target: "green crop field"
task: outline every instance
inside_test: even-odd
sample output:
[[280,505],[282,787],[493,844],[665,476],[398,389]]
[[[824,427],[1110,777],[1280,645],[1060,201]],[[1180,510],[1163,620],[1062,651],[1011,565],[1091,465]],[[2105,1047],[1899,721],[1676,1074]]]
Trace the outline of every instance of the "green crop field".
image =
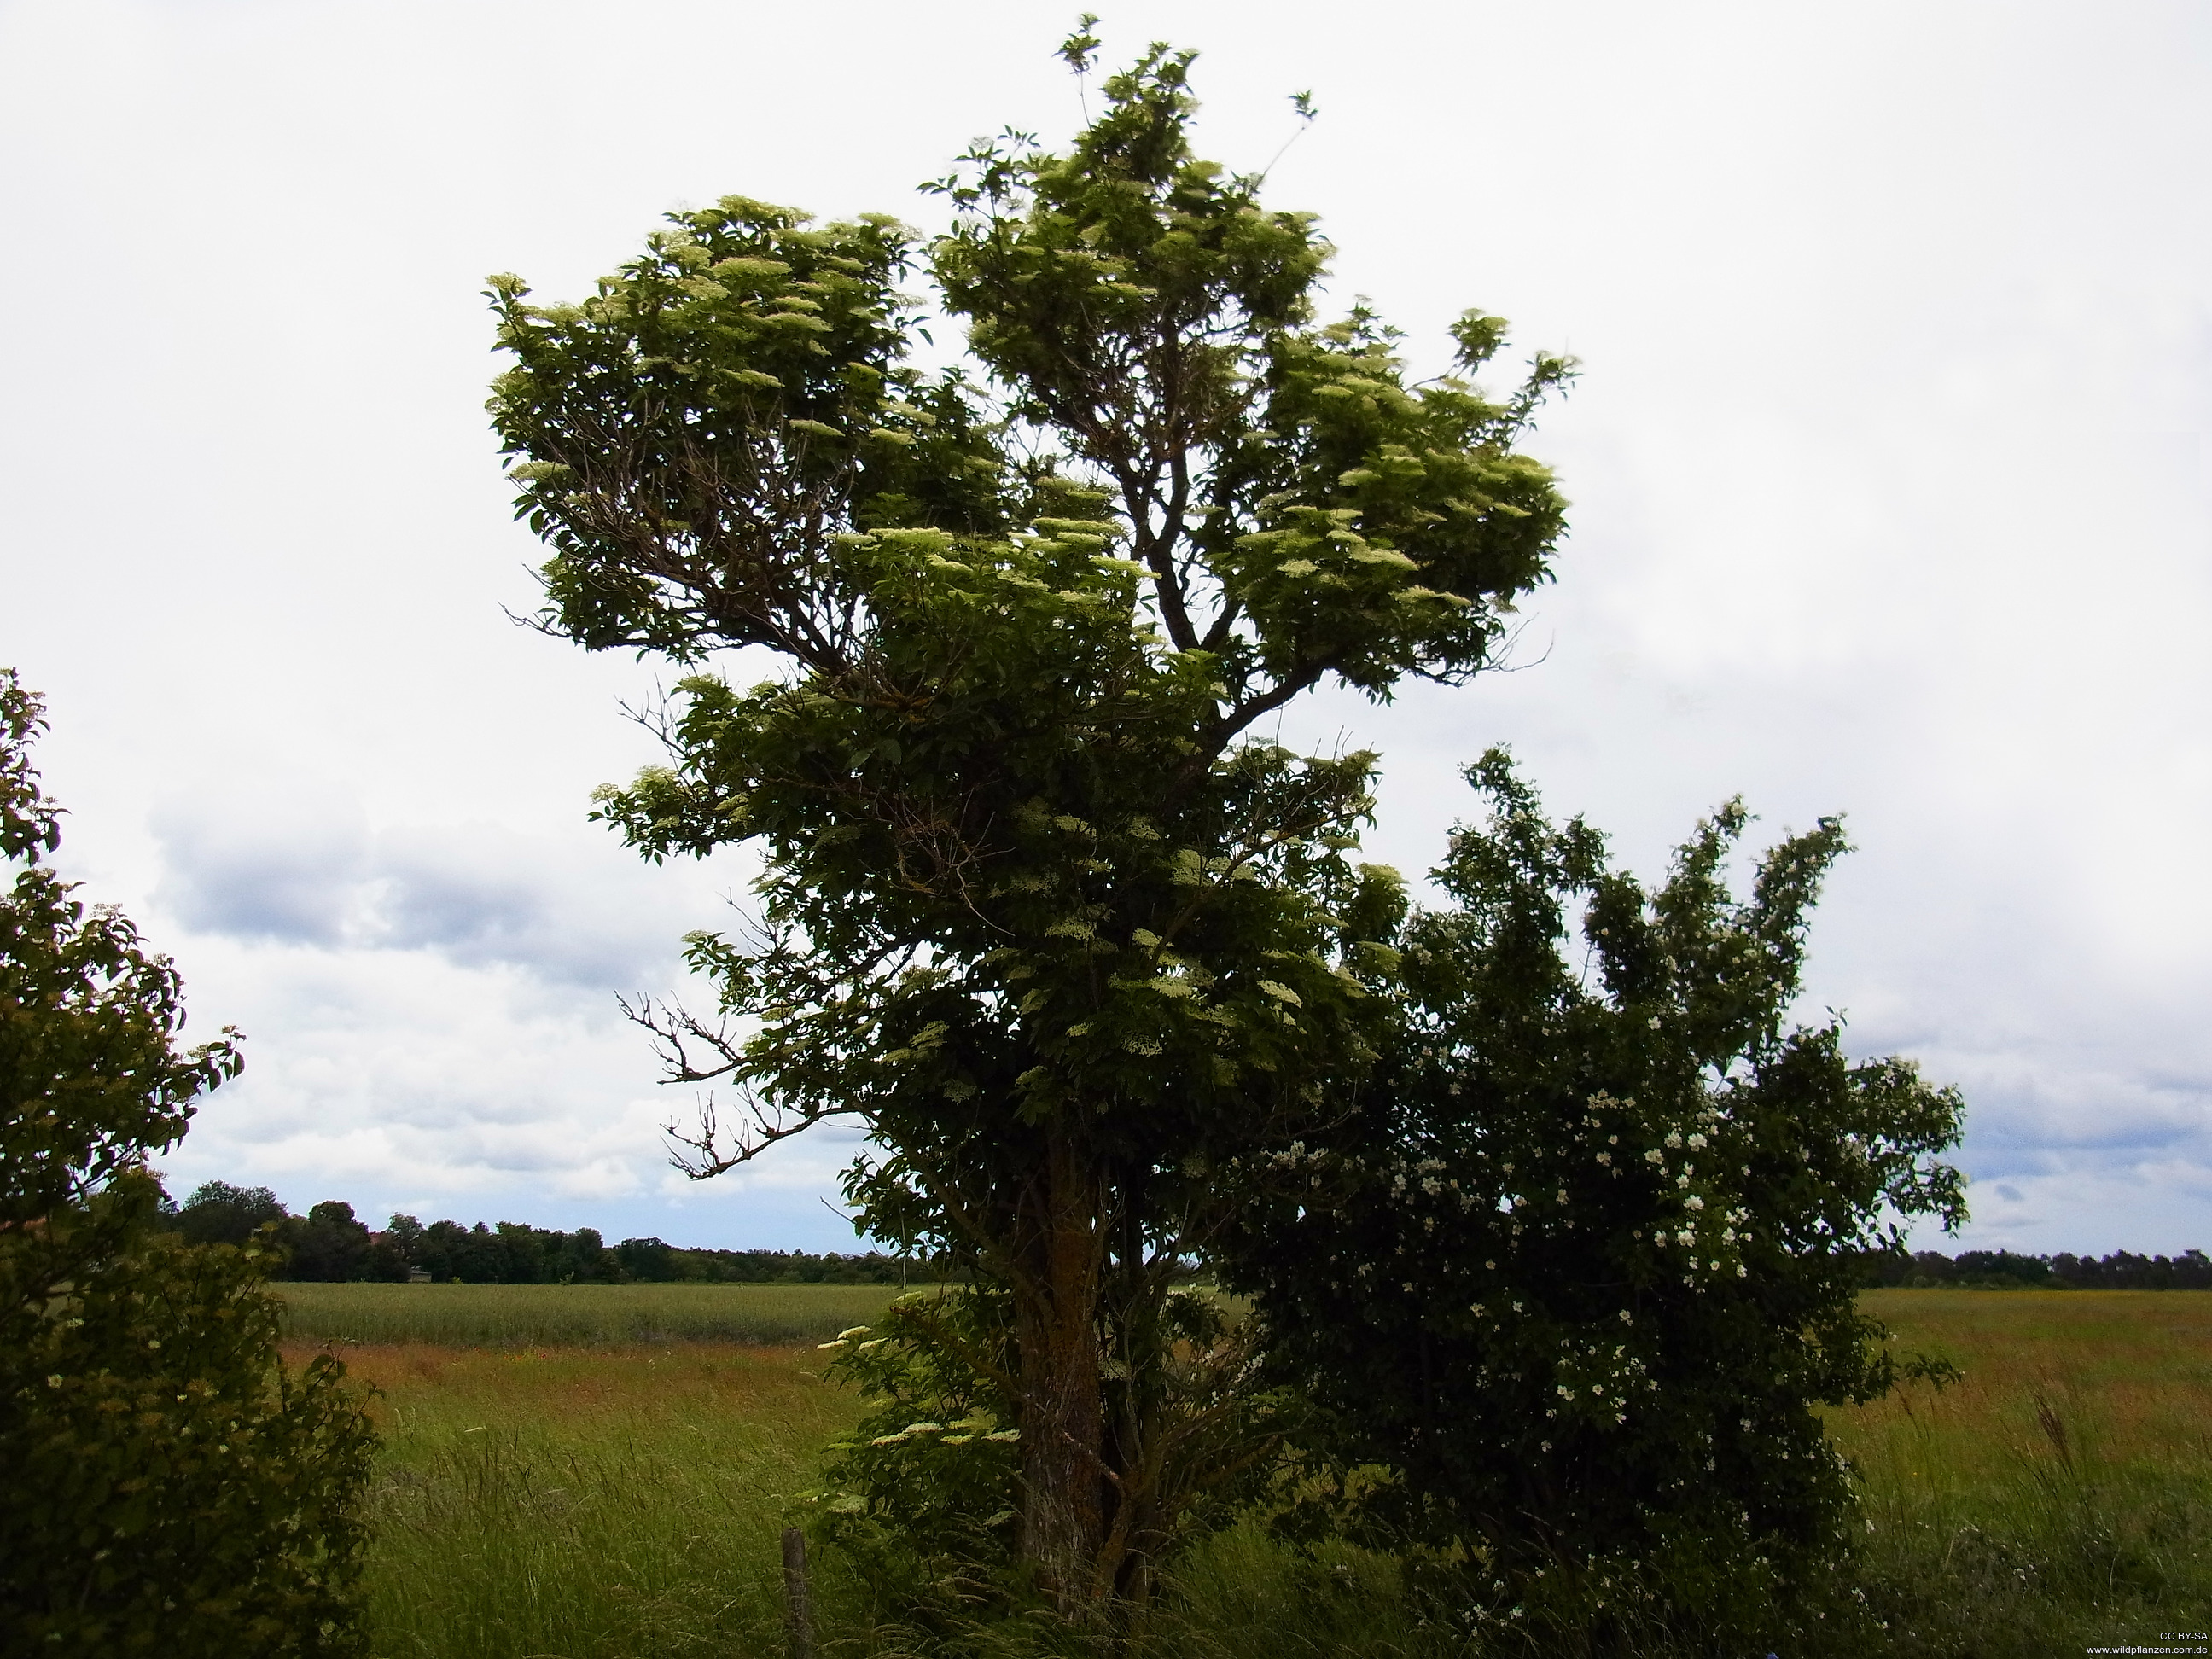
[[[398,1659],[664,1659],[781,1653],[776,1538],[787,1500],[811,1482],[817,1447],[858,1416],[858,1401],[823,1379],[813,1342],[866,1319],[892,1292],[867,1286],[295,1286],[295,1353],[335,1337],[355,1375],[380,1389],[374,1408],[383,1431],[370,1583],[378,1654]],[[2028,1659],[2103,1645],[2163,1646],[2162,1632],[2212,1630],[2212,1293],[1899,1291],[1871,1297],[1905,1347],[1949,1356],[1966,1380],[1938,1395],[1923,1383],[1875,1407],[1833,1413],[1835,1436],[1865,1474],[1869,1519],[1863,1583],[1890,1631],[1881,1659]],[[1387,1560],[1342,1550],[1306,1565],[1249,1524],[1211,1540],[1184,1560],[1146,1651],[1160,1659],[1460,1655],[1419,1622]],[[825,1654],[882,1658],[914,1650],[825,1558],[816,1564]],[[717,1340],[717,1330],[778,1328],[815,1322],[775,1345]]]
[[544,1285],[417,1285],[286,1283],[276,1286],[288,1307],[288,1335],[312,1342],[424,1343],[459,1346],[549,1344],[623,1344],[707,1340],[774,1346],[819,1342],[875,1316],[899,1291],[896,1286],[873,1285],[741,1284]]

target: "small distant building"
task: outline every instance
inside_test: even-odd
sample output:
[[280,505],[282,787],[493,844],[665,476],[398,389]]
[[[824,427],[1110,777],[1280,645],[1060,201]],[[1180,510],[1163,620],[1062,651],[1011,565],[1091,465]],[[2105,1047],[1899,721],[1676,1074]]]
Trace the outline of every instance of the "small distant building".
[[410,1267],[408,1272],[407,1282],[410,1284],[428,1284],[432,1282],[432,1276],[426,1269],[420,1267]]

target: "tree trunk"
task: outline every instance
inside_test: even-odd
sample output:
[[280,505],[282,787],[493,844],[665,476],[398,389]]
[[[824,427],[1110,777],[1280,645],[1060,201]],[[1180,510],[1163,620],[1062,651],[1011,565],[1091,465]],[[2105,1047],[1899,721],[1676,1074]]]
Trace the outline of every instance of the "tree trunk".
[[1062,1133],[1054,1133],[1031,1217],[1032,1292],[1018,1296],[1023,1483],[1022,1557],[1037,1571],[1040,1587],[1062,1615],[1085,1623],[1107,1612],[1097,1578],[1109,1508],[1101,1377],[1100,1308],[1104,1249],[1102,1176]]

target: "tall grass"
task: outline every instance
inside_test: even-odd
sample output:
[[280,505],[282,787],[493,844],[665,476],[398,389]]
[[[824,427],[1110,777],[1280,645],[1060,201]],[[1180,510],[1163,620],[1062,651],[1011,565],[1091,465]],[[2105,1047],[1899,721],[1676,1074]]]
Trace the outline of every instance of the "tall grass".
[[820,1443],[854,1419],[856,1403],[813,1374],[812,1354],[696,1343],[631,1352],[364,1347],[348,1355],[355,1371],[377,1382],[385,1447],[370,1504],[376,1540],[368,1580],[377,1653],[395,1659],[613,1659],[775,1652],[782,1638],[774,1570],[784,1504],[811,1480]]
[[2202,1292],[1963,1291],[1878,1292],[1869,1304],[1898,1332],[1901,1346],[1940,1352],[1960,1364],[1966,1380],[1939,1394],[1921,1384],[1832,1422],[1838,1443],[1863,1474],[1868,1523],[1866,1584],[1900,1652],[2006,1659],[2105,1645],[2158,1645],[2160,1632],[2212,1629],[2212,1296]]
[[[821,1379],[816,1352],[700,1341],[622,1348],[521,1346],[488,1315],[470,1328],[478,1346],[374,1345],[346,1351],[356,1374],[376,1383],[386,1442],[373,1503],[378,1532],[368,1576],[378,1654],[394,1659],[682,1659],[781,1653],[776,1538],[789,1498],[812,1483],[820,1444],[857,1419],[859,1401]],[[1834,1413],[1833,1431],[1865,1476],[1869,1520],[1863,1583],[1885,1633],[1793,1649],[1784,1659],[2023,1659],[2101,1644],[2159,1645],[2161,1631],[2212,1629],[2212,1293],[1886,1292],[1873,1304],[1909,1347],[1946,1352],[1966,1370],[1965,1383],[1936,1395],[1923,1386],[1869,1408]],[[1132,1659],[1467,1659],[1497,1652],[1423,1616],[1387,1558],[1343,1549],[1303,1559],[1249,1522],[1205,1541],[1178,1563]],[[816,1561],[824,1659],[896,1659],[922,1646],[870,1604],[833,1555]],[[398,1287],[404,1297],[479,1289],[499,1299],[575,1294],[569,1287]],[[864,1294],[872,1287],[803,1287],[803,1294]],[[623,1287],[688,1296],[694,1287]],[[799,1287],[727,1287],[757,1296]]]
[[877,1317],[899,1289],[882,1285],[420,1285],[286,1283],[276,1286],[287,1305],[287,1336],[314,1342],[427,1343],[456,1346],[592,1343],[625,1344],[694,1340],[778,1346],[817,1342]]

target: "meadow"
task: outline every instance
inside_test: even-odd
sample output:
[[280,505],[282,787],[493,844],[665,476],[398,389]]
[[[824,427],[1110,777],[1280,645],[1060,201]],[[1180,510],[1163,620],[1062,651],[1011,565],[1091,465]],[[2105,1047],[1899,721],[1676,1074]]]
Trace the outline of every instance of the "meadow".
[[2162,1632],[2212,1631],[2212,1292],[1893,1291],[1871,1293],[1867,1304],[1898,1333],[1899,1347],[1942,1354],[1960,1366],[1964,1380],[1940,1393],[1918,1384],[1867,1407],[1833,1414],[1834,1437],[1863,1474],[1869,1520],[1868,1575],[1905,1653],[2011,1656],[2081,1651],[2098,1644],[2160,1646]]
[[[818,1446],[858,1416],[859,1402],[823,1378],[815,1342],[867,1318],[894,1291],[872,1286],[291,1286],[295,1354],[331,1345],[380,1395],[373,1406],[385,1437],[373,1502],[378,1533],[369,1576],[377,1652],[392,1659],[635,1659],[781,1653],[776,1540],[788,1498],[811,1483]],[[2105,1645],[2167,1646],[2163,1632],[2212,1630],[2212,1292],[1893,1291],[1869,1298],[1905,1348],[1952,1358],[1966,1380],[1940,1393],[1919,1383],[1875,1406],[1832,1414],[1837,1441],[1863,1472],[1869,1523],[1861,1580],[1887,1633],[1877,1652],[1921,1659],[2021,1659]],[[1146,1648],[1197,1659],[1458,1655],[1402,1596],[1391,1562],[1348,1551],[1302,1562],[1249,1525],[1213,1538],[1182,1562]],[[915,1650],[825,1556],[816,1563],[825,1655],[891,1656]]]
[[287,1337],[312,1343],[424,1344],[459,1346],[714,1341],[767,1346],[817,1343],[876,1316],[900,1291],[896,1285],[812,1284],[447,1285],[286,1283],[276,1286],[287,1306]]

